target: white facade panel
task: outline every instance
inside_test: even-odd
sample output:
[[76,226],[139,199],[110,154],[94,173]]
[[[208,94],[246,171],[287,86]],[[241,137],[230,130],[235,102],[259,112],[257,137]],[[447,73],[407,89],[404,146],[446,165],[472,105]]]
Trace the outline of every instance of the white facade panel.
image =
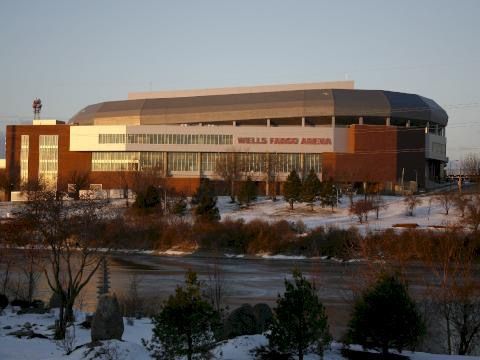
[[[189,126],[173,125],[137,126],[72,126],[70,130],[70,151],[174,151],[209,152],[260,152],[303,153],[348,152],[348,129],[327,127],[304,127],[296,126],[286,127],[236,126]],[[204,144],[194,143],[173,143],[166,144],[132,143],[127,136],[134,134],[195,135],[228,135],[231,143]],[[124,134],[123,143],[100,143],[100,138],[104,139],[109,134],[113,135],[111,141],[117,141]]]
[[441,160],[439,161],[447,162],[448,160],[446,154],[446,137],[438,135],[431,133],[426,133],[425,136],[425,157],[428,159]]

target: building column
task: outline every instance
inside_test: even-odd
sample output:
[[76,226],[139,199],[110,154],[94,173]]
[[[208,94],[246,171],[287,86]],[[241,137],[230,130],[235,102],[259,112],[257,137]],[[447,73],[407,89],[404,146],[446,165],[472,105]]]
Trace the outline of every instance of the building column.
[[270,127],[271,126],[271,122],[269,118],[267,119],[266,120],[267,127]]
[[386,120],[386,126],[390,126],[390,117],[387,117]]
[[429,127],[430,125],[428,121],[426,124],[425,133],[428,134],[429,132]]
[[163,167],[164,177],[167,177],[169,175],[168,172],[168,154],[167,152],[163,152]]
[[332,116],[332,120],[331,125],[332,123],[332,128],[335,128],[335,116]]
[[410,120],[407,120],[406,125],[406,127],[410,127]]
[[235,128],[237,126],[237,122],[234,120],[232,123],[232,124]]
[[197,164],[198,168],[198,173],[199,177],[202,177],[201,160],[201,152],[197,152],[196,157]]
[[304,127],[305,127],[305,117],[302,117],[301,120],[301,126]]
[[359,125],[363,125],[364,124],[363,119],[363,117],[359,117]]

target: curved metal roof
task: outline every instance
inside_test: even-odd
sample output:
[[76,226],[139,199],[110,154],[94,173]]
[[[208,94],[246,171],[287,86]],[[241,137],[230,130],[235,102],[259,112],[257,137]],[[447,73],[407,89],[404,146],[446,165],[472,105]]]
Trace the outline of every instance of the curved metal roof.
[[211,123],[225,121],[256,119],[325,116],[382,117],[429,122],[445,126],[448,121],[448,114],[433,100],[414,94],[377,90],[329,89],[309,89],[305,90],[279,91],[270,92],[164,98],[153,98],[104,102],[85,107],[70,119],[70,124],[89,125],[111,125],[116,124],[139,125],[156,125],[207,122]]

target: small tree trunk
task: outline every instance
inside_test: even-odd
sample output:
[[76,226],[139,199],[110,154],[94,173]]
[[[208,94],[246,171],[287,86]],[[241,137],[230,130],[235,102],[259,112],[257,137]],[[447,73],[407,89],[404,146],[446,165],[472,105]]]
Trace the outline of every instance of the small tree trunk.
[[64,339],[65,337],[66,326],[64,316],[64,302],[62,299],[60,306],[59,313],[59,317],[55,324],[55,339],[60,340]]
[[291,210],[294,210],[294,203],[292,199],[290,202],[290,206]]

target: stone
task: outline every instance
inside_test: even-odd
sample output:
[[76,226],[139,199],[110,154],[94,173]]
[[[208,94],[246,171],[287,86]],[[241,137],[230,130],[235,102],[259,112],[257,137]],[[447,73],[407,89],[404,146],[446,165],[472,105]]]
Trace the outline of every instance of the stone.
[[124,330],[123,318],[118,301],[115,295],[105,294],[99,298],[97,307],[91,325],[91,340],[95,342],[95,341],[116,339],[121,340]]
[[8,306],[9,302],[7,296],[3,294],[0,294],[0,312]]
[[6,330],[12,329],[13,328],[9,325],[5,326],[4,325],[3,329]]
[[224,325],[224,337],[228,339],[239,336],[244,335],[250,335],[258,333],[258,329],[257,322],[253,308],[250,304],[243,304],[238,308],[231,312],[227,318]]
[[31,329],[32,328],[32,324],[31,326],[30,322],[27,322],[23,324],[23,327],[27,329]]
[[253,308],[257,323],[257,330],[261,333],[265,332],[268,328],[272,321],[273,317],[273,313],[271,309],[268,304],[262,303],[257,303]]

